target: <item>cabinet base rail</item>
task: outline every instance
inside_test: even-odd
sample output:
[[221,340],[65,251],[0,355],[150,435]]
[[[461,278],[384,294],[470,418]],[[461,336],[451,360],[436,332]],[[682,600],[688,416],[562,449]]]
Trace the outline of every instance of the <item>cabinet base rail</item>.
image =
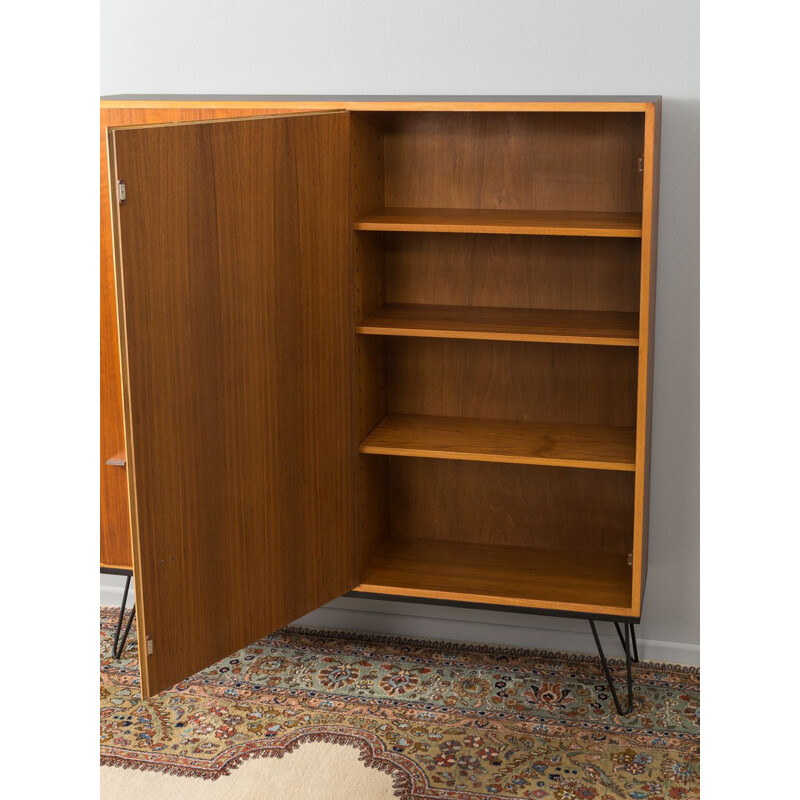
[[[431,598],[426,598],[369,592],[354,591],[346,594],[346,597],[435,605],[538,615],[585,619],[589,621],[605,677],[617,712],[622,716],[627,716],[633,709],[633,681],[631,665],[640,661],[634,628],[640,621],[640,617],[630,617],[607,615],[589,615],[576,612],[533,608]],[[625,656],[627,703],[625,708],[620,704],[614,680],[597,632],[596,625],[600,620],[613,622],[624,651]]]
[[104,574],[124,575],[126,579],[112,646],[112,657],[116,660],[120,659],[126,645],[131,626],[135,616],[135,602],[129,615],[123,632],[122,629],[123,621],[125,617],[127,599],[131,581],[133,574],[131,570],[116,568],[105,568],[101,567],[100,572]]

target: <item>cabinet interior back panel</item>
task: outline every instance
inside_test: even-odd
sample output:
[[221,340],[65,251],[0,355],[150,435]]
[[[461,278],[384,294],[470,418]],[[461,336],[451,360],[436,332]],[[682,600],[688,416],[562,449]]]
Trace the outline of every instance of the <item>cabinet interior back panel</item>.
[[386,233],[384,240],[386,302],[415,304],[639,312],[639,267],[641,243],[633,239],[614,238],[416,233]]
[[388,340],[386,347],[386,380],[388,413],[398,413],[541,422],[620,426],[635,426],[636,416],[637,354],[635,348],[506,342],[403,338]]
[[389,458],[388,475],[391,537],[396,538],[427,539],[624,555],[631,551],[633,518],[633,475],[629,473],[445,460]]
[[632,212],[642,211],[642,179],[637,162],[644,152],[644,114],[634,113],[573,113],[405,112],[378,115],[378,125],[383,132],[386,207],[409,207]]

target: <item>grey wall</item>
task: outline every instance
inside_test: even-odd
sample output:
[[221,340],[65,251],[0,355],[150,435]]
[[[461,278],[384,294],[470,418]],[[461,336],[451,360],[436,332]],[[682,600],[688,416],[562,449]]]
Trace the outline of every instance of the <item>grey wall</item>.
[[[443,0],[341,0],[335,4],[311,0],[260,2],[256,0],[105,0],[101,5],[101,93],[357,94],[661,94],[664,98],[654,400],[650,564],[641,634],[645,639],[693,644],[699,643],[699,5],[696,0]],[[375,613],[359,615],[351,599],[337,602],[338,618],[324,611],[306,622],[363,620],[365,625],[406,630],[382,605],[355,605]],[[459,612],[440,628],[458,638],[481,638],[489,628],[471,631],[468,621],[479,618]],[[486,617],[489,627],[520,620],[518,616]],[[551,629],[573,630],[572,622],[547,621]],[[524,629],[510,626],[505,639],[514,641]],[[435,610],[414,607],[413,612],[442,618]]]

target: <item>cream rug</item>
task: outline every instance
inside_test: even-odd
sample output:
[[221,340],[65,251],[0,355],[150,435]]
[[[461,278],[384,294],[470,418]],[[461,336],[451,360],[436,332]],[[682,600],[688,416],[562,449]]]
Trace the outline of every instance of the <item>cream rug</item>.
[[148,771],[101,766],[101,800],[253,800],[396,800],[391,776],[368,766],[359,760],[359,750],[345,745],[316,742],[309,742],[279,758],[259,758],[246,761],[224,778],[215,781]]

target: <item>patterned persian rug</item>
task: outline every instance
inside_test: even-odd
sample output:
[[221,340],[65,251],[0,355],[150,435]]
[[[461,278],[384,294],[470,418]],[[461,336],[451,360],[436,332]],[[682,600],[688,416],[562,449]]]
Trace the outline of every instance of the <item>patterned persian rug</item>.
[[[482,800],[490,798],[529,798],[563,800],[688,800],[699,797],[699,671],[694,668],[645,663],[634,665],[635,713],[626,719],[615,715],[598,659],[592,657],[286,628],[244,649],[146,702],[140,696],[134,631],[121,661],[109,657],[117,609],[101,609],[101,756],[104,796],[116,797],[168,797],[219,798],[406,798],[410,800]],[[619,680],[624,678],[621,662],[614,662]]]

